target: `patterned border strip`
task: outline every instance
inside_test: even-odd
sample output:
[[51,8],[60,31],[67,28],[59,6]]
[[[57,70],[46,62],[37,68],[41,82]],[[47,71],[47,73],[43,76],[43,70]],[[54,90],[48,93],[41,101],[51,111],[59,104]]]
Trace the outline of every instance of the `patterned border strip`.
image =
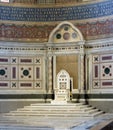
[[9,7],[8,5],[6,6],[0,5],[0,12],[1,16],[0,19],[3,20],[19,21],[40,22],[58,21],[71,20],[78,20],[94,18],[99,18],[105,16],[109,16],[113,14],[113,1],[111,0],[107,1],[106,1],[95,3],[82,5],[74,6],[67,6],[69,7],[64,6],[60,7],[47,7],[43,8],[35,7],[14,7],[10,5]]
[[[0,39],[3,40],[26,41],[39,41],[43,42],[44,41],[48,41],[49,36],[52,31],[57,25],[45,25],[47,24],[41,25],[28,25],[22,24],[24,25],[9,24],[5,24],[1,23],[0,26]],[[106,37],[110,37],[113,36],[113,19],[107,19],[103,21],[90,22],[75,24],[74,24],[81,32],[86,40],[89,39],[94,39]]]

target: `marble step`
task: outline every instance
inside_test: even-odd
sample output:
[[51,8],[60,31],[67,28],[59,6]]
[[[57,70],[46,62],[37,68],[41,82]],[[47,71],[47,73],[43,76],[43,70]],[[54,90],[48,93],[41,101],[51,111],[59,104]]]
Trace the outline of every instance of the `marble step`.
[[82,109],[87,107],[91,107],[88,105],[83,105],[79,106],[26,106],[23,108],[28,109],[30,108],[35,109],[65,109],[63,108],[68,109],[76,109],[74,110],[78,109]]
[[59,106],[59,107],[63,106],[67,106],[65,107],[70,106],[79,106],[84,104],[82,103],[73,103],[61,104],[60,105],[58,104],[45,103],[36,103],[29,105],[32,106],[42,106],[49,107],[47,106],[53,107],[51,106],[55,107],[53,106]]
[[[38,108],[42,107],[47,108],[63,108],[61,107],[66,108],[70,108],[83,107],[88,107],[90,105],[77,104],[79,105],[75,104],[59,104],[61,105],[55,104],[57,105],[49,104],[46,105],[42,104],[43,105],[39,104],[40,105],[36,104],[31,104],[30,106],[33,107],[38,107]],[[25,106],[25,107],[29,107],[29,106]]]
[[9,113],[17,113],[15,112],[19,113],[23,112],[21,113],[36,113],[34,112],[39,113],[63,113],[61,112],[66,113],[84,113],[84,112],[88,113],[86,112],[91,113],[99,110],[97,109],[87,108],[85,109],[81,110],[83,109],[79,110],[81,109],[74,110],[74,109],[67,110],[63,109],[61,110],[55,109],[57,110],[50,110],[52,109],[48,110],[42,110],[44,109],[40,110],[39,108],[39,110],[35,110],[31,109],[32,110],[21,109],[17,109],[17,111],[12,111]]
[[79,114],[83,114],[86,113],[87,114],[91,114],[98,111],[98,109],[94,109],[86,112],[80,111],[13,111],[8,114],[19,114],[19,113],[24,115],[29,114],[43,114],[47,115],[52,114],[63,114],[61,113],[66,114],[77,114],[75,113]]
[[65,113],[58,113],[60,114],[56,113],[47,113],[49,114],[41,113],[42,114],[38,113],[11,113],[9,114],[4,115],[7,116],[24,116],[22,115],[27,116],[44,116],[42,117],[46,116],[44,117],[49,116],[56,116],[63,117],[64,116],[65,117],[70,116],[74,117],[72,116],[81,116],[79,117],[84,116],[92,116],[86,113],[83,114],[82,112],[82,114],[78,113],[70,113],[72,114],[68,113],[64,114]]
[[4,123],[3,125],[1,124],[0,124],[0,130],[55,130],[52,128],[47,127],[49,126],[42,127],[44,126],[40,127],[26,126],[22,125],[24,126],[19,126],[14,124],[10,125],[6,125],[4,127]]
[[84,116],[96,116],[98,114],[104,113],[102,111],[98,111],[98,109],[94,109],[96,110],[91,110],[87,112],[80,112],[82,111],[78,112],[74,111],[76,112],[44,112],[46,113],[40,112],[22,112],[20,111],[21,112],[13,111],[15,112],[6,113],[5,116],[81,116],[79,117]]
[[93,109],[95,108],[93,107],[85,107],[77,108],[79,107],[73,108],[47,108],[49,109],[42,107],[40,107],[40,108],[28,106],[29,107],[25,106],[27,107],[17,109],[17,111],[76,111],[74,110],[78,111],[82,110],[80,111],[87,111]]
[[84,105],[81,103],[76,104],[72,103],[71,105],[70,103],[59,105],[48,104],[44,103],[46,104],[32,104],[29,106],[25,106],[24,108],[20,108],[15,111],[12,111],[9,113],[4,114],[4,116],[10,117],[15,116],[40,116],[44,117],[42,116],[55,117],[53,116],[60,117],[83,117],[81,116],[86,117],[91,117],[96,116],[103,113],[104,112],[100,111],[97,109],[88,105]]
[[[99,115],[103,113],[101,112],[97,112],[93,114],[83,113],[85,114],[76,113],[75,115],[74,113],[70,114],[71,113],[67,114],[54,114],[56,113],[52,114],[51,113],[46,115],[47,114],[40,114],[36,113],[32,114],[34,113],[24,114],[24,116],[30,116],[28,117],[32,116],[43,117],[94,117]],[[23,116],[23,113],[14,113],[16,114],[13,113],[9,115],[5,115],[7,116],[11,116],[9,117],[14,116]]]
[[104,112],[102,111],[98,111],[90,115],[93,117],[94,117],[104,114]]

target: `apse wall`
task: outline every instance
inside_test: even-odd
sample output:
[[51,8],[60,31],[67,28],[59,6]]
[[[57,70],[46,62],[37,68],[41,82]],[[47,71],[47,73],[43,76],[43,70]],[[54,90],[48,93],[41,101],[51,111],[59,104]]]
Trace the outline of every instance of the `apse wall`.
[[[61,22],[66,21],[70,22],[78,28],[81,32],[84,38],[84,45],[75,47],[75,43],[71,46],[70,39],[63,39],[63,44],[55,43],[56,47],[54,51],[66,52],[70,49],[75,53],[78,49],[76,56],[78,56],[80,51],[79,48],[85,49],[86,65],[86,75],[85,75],[88,92],[88,95],[90,99],[90,103],[96,106],[101,108],[106,111],[112,111],[109,106],[102,105],[107,99],[107,103],[110,103],[112,109],[112,98],[113,84],[112,80],[113,70],[112,72],[113,64],[113,38],[112,40],[113,32],[113,0],[97,0],[99,1],[78,3],[76,5],[72,3],[63,5],[62,4],[52,5],[40,5],[14,4],[0,3],[0,68],[0,85],[2,86],[0,90],[0,112],[5,112],[16,109],[18,107],[22,107],[23,105],[27,105],[34,102],[41,101],[46,102],[46,98],[51,99],[53,94],[48,92],[47,83],[47,77],[51,80],[46,74],[52,66],[51,63],[52,58],[50,57],[53,48],[53,44],[49,43],[49,37],[51,33]],[[73,97],[76,101],[77,93],[73,93]],[[56,41],[60,41],[59,36],[55,34],[55,39],[59,39]],[[110,58],[107,61],[104,57]],[[109,73],[105,71],[109,69]],[[81,96],[85,96],[82,93]],[[35,70],[37,73],[34,74]],[[49,53],[47,56],[47,51]],[[108,83],[109,78],[110,82]],[[50,73],[52,73],[50,69]],[[106,80],[106,82],[103,81]]]
[[83,35],[86,40],[101,38],[107,37],[111,37],[113,34],[113,25],[112,27],[113,21],[112,17],[113,13],[113,1],[111,0],[100,0],[97,2],[98,1],[93,2],[89,2],[77,3],[75,6],[75,3],[67,4],[65,2],[65,5],[59,4],[52,6],[54,5],[49,5],[43,6],[45,5],[39,5],[11,4],[1,3],[0,6],[0,39],[3,40],[9,40],[30,41],[38,41],[47,42],[51,31],[61,22],[64,21],[69,21],[75,25],[81,31]]

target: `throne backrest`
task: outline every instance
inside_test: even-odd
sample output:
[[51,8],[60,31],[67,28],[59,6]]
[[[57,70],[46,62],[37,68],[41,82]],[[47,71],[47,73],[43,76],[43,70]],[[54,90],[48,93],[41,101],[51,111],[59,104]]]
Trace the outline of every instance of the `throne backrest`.
[[65,70],[61,70],[57,75],[57,89],[70,89],[70,78],[69,73]]

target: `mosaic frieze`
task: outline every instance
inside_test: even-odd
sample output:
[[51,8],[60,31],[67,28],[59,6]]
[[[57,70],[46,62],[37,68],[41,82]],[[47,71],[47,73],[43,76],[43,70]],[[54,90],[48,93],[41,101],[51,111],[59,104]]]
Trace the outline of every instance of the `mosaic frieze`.
[[[33,41],[38,39],[40,41],[48,41],[49,37],[49,36],[52,31],[57,25],[25,25],[8,24],[1,24],[0,27],[0,38],[15,39],[30,39],[32,41],[33,39]],[[109,34],[113,34],[113,20],[111,19],[108,20],[100,21],[91,22],[75,24],[74,25],[79,29],[86,40],[89,39],[100,38],[101,36],[105,36],[107,37],[111,35]],[[60,38],[66,39],[70,39],[70,37],[69,33],[64,33],[63,37],[60,32],[56,35],[56,39],[62,39]],[[71,36],[72,39],[75,39],[76,37],[76,33],[73,33]],[[69,32],[65,30],[63,30],[66,32]]]
[[42,89],[42,67],[41,69],[42,63],[42,58],[40,57],[0,57],[0,88],[3,89],[7,88],[12,89]]
[[45,25],[43,29],[43,26],[37,26],[33,25],[35,26],[30,25],[32,26],[20,25],[13,25],[15,24],[9,25],[9,24],[7,25],[3,24],[1,25],[0,26],[0,37],[13,38],[23,38],[21,39],[25,38],[28,39],[26,38],[33,39],[39,39],[37,38],[43,39],[47,38],[49,33],[52,31],[53,27],[49,27]]
[[79,20],[91,18],[95,18],[99,17],[108,16],[113,14],[113,1],[111,0],[102,2],[95,3],[75,6],[61,7],[50,7],[46,8],[30,7],[23,7],[5,6],[1,5],[0,8],[0,12],[1,16],[0,19],[3,20],[21,21],[32,21],[39,22],[56,21],[73,20]]
[[112,27],[113,23],[113,20],[112,19],[110,20],[106,20],[102,21],[90,22],[92,23],[88,22],[83,24],[78,24],[77,26],[78,28],[82,33],[84,37],[84,38],[88,39],[92,38],[91,39],[95,37],[96,35],[96,38],[100,37],[104,35],[104,36],[108,36],[109,34],[113,34],[113,25]]
[[[93,88],[110,88],[108,87],[112,88],[113,86],[113,54],[108,54],[104,55],[100,55],[96,56],[98,55],[93,56],[93,70],[92,68],[93,72]],[[99,60],[98,61],[97,63],[97,58],[98,59],[101,59]]]

